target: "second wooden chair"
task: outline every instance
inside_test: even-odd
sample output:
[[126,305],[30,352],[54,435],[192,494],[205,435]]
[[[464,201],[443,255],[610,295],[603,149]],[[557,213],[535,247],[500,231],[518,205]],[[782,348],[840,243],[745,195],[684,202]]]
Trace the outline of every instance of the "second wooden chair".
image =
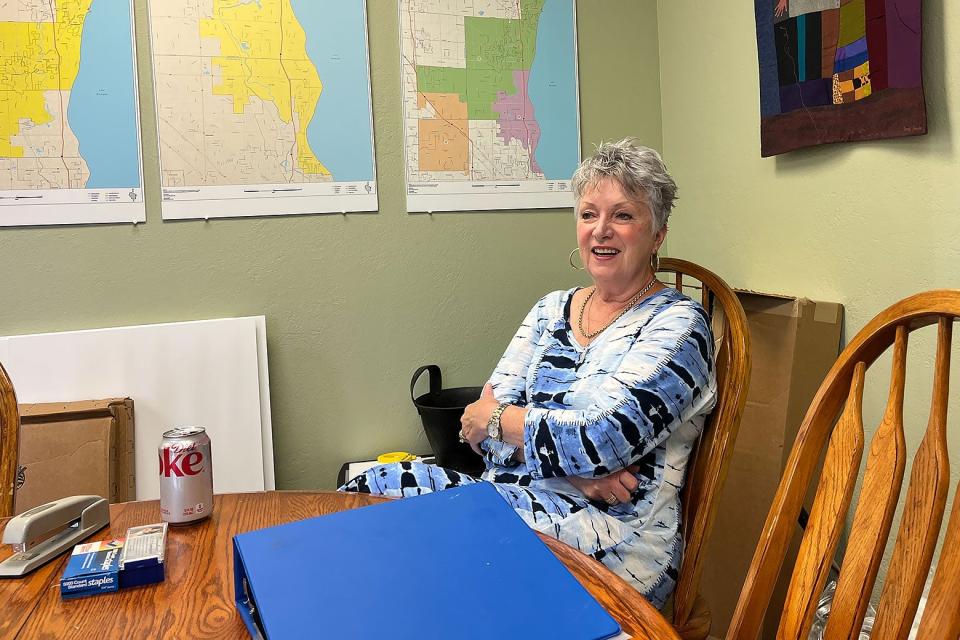
[[[879,598],[871,639],[906,638],[914,619],[939,534],[950,482],[946,441],[946,422],[952,325],[960,315],[960,290],[941,290],[918,294],[900,301],[877,315],[850,341],[819,388],[803,420],[765,524],[726,638],[744,640],[757,637],[809,484],[825,449],[825,456],[810,517],[791,576],[784,608],[779,617],[778,639],[807,639],[852,499],[865,446],[862,412],[865,372],[889,346],[893,346],[890,388],[884,415],[871,440],[861,488],[824,638],[858,638],[900,497],[906,459],[903,412],[908,334],[927,325],[937,325],[936,357],[933,366],[933,395],[925,435],[915,455],[895,546]],[[960,502],[955,501],[940,559],[917,637],[955,640],[960,634]]]

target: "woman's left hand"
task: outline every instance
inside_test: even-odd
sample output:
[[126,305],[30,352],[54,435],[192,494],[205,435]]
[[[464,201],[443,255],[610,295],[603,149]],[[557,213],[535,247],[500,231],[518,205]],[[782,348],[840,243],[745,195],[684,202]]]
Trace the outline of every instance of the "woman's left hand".
[[637,465],[632,465],[601,478],[589,478],[577,476],[570,476],[566,479],[581,491],[588,499],[599,502],[605,502],[611,506],[629,502],[640,484],[634,474],[640,469]]
[[467,405],[461,418],[461,437],[468,442],[475,452],[482,456],[483,452],[479,447],[480,442],[488,437],[487,425],[492,414],[499,404],[493,393],[492,386],[488,382],[483,388],[480,398],[475,402]]

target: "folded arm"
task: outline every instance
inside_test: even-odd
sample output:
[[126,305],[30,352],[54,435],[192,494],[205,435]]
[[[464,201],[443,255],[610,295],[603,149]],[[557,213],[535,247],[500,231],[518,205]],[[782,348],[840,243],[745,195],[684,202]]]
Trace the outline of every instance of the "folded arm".
[[590,395],[587,409],[546,409],[534,407],[510,407],[503,413],[504,441],[522,448],[527,470],[535,478],[567,476],[601,477],[631,465],[668,438],[678,426],[706,408],[714,395],[706,393],[712,384],[712,346],[708,324],[702,309],[693,304],[678,303],[655,317],[642,330],[615,370],[591,378],[592,388],[578,391]]
[[[533,478],[576,476],[599,479],[631,465],[667,439],[677,427],[705,409],[713,398],[712,343],[707,317],[700,306],[688,301],[670,305],[642,328],[615,370],[592,376],[588,385],[575,391],[589,396],[577,404],[587,409],[548,409],[527,405],[525,390],[527,373],[536,358],[536,349],[547,322],[544,308],[560,302],[547,296],[533,308],[510,344],[491,378],[493,393],[488,390],[479,401],[467,407],[462,421],[467,439],[493,463],[509,466],[522,462]],[[486,422],[500,402],[510,403],[501,416],[502,442],[487,438]]]

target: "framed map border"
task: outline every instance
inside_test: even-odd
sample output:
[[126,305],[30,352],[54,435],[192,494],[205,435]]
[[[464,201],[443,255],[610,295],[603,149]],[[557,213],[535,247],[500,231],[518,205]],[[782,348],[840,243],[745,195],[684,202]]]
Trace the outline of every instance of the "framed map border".
[[[491,180],[464,180],[460,181],[426,180],[411,180],[409,171],[410,161],[406,138],[412,134],[408,129],[407,103],[404,86],[408,65],[404,59],[404,6],[411,0],[401,0],[399,4],[400,68],[404,146],[404,173],[407,209],[408,213],[427,213],[449,211],[483,211],[552,208],[570,208],[574,205],[569,177],[565,179],[521,180],[510,177]],[[576,1],[572,0],[545,0],[560,2],[569,2],[571,9],[571,42],[573,62],[573,89],[576,126],[576,159],[578,164],[581,158],[581,135]]]
[[154,82],[154,108],[158,118],[157,135],[160,154],[161,189],[161,215],[164,220],[177,220],[246,217],[365,212],[378,211],[377,174],[373,118],[372,83],[369,46],[369,18],[366,0],[362,0],[363,29],[367,87],[367,96],[372,176],[370,180],[352,181],[218,185],[201,185],[163,186],[163,154],[159,118],[160,108],[157,87],[157,67],[154,56],[154,32],[151,5],[164,0],[148,0],[149,33],[151,44],[151,72]]
[[139,84],[137,70],[137,45],[135,27],[135,9],[133,0],[127,0],[129,34],[131,50],[132,90],[139,181],[138,185],[109,188],[10,189],[0,191],[0,227],[47,226],[123,223],[138,224],[146,221],[144,194],[143,150],[140,115]]

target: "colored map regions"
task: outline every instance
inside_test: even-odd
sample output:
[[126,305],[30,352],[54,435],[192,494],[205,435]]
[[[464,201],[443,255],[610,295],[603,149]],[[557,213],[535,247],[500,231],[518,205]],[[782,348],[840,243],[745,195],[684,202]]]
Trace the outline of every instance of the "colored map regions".
[[535,157],[542,133],[529,88],[531,69],[536,57],[538,33],[545,0],[522,0],[518,2],[445,0],[403,0],[401,9],[404,67],[414,69],[416,86],[405,86],[406,101],[415,96],[414,103],[405,104],[408,131],[415,120],[416,143],[407,145],[408,178],[412,180],[497,180],[506,178],[542,181],[546,178]]
[[332,181],[331,173],[316,156],[306,133],[324,88],[316,67],[306,53],[307,36],[289,0],[200,0],[166,0],[151,4],[154,45],[154,57],[161,150],[162,182],[164,187],[292,183]]
[[47,0],[23,0],[16,3],[0,3],[0,190],[84,188],[89,177],[89,169],[80,154],[79,142],[68,121],[67,110],[79,68],[83,26],[93,0],[58,0],[55,4]]
[[[520,6],[520,19],[464,17],[463,23],[466,54],[464,68],[458,68],[417,65],[418,90],[429,92],[457,92],[468,105],[468,117],[472,119],[498,119],[493,107],[499,93],[513,94],[526,91],[526,83],[518,85],[516,71],[529,71],[535,53],[536,31],[544,0],[522,0]],[[469,89],[466,81],[469,76]]]
[[422,169],[438,171],[466,171],[469,163],[469,152],[467,136],[463,134],[468,128],[468,113],[466,103],[462,102],[459,95],[452,93],[432,93],[420,92],[418,96],[418,108],[423,109],[429,106],[436,114],[436,118],[427,118],[419,120],[419,140],[424,141],[434,141],[422,146],[420,150],[420,165]]
[[537,164],[535,154],[540,136],[540,128],[536,120],[529,116],[533,114],[534,109],[526,89],[528,85],[529,71],[514,71],[514,82],[517,87],[523,87],[517,93],[511,94],[501,91],[497,91],[497,101],[492,108],[499,113],[498,123],[500,127],[500,136],[508,143],[516,138],[522,146],[530,152],[531,167],[538,175],[543,173]]

